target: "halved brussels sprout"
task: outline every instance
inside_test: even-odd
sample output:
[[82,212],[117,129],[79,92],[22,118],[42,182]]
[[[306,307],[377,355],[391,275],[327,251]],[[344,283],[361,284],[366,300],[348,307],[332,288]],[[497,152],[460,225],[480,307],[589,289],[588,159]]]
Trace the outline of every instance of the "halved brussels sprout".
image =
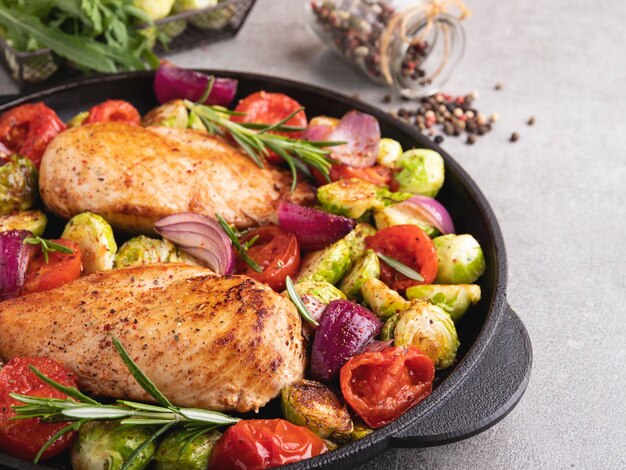
[[339,286],[340,290],[345,294],[348,299],[353,300],[361,297],[361,287],[368,280],[373,278],[378,279],[380,275],[380,265],[378,257],[373,250],[366,250],[365,254],[358,260],[342,280]]
[[80,249],[83,266],[86,274],[109,270],[113,269],[117,250],[117,245],[115,241],[112,228],[105,219],[98,215],[90,212],[84,212],[73,217],[66,225],[62,235],[62,238],[76,242]]
[[281,392],[281,404],[284,418],[294,424],[304,426],[323,438],[331,438],[337,440],[347,440],[353,430],[352,420],[346,408],[332,390],[320,383],[308,380],[302,380],[283,388]]
[[299,282],[294,286],[298,294],[301,296],[309,295],[315,298],[324,304],[327,304],[334,300],[346,299],[346,297],[342,291],[338,289],[333,285],[325,281],[308,280],[304,280]]
[[[71,451],[72,470],[119,470],[134,451],[152,435],[153,431],[148,428],[121,428],[119,422],[90,422],[81,426],[78,433],[78,437]],[[137,458],[131,464],[128,470],[141,470],[147,468],[156,449],[156,444],[153,442],[143,449]]]
[[384,166],[392,169],[396,167],[396,163],[401,157],[403,153],[403,150],[400,143],[392,139],[388,138],[381,138],[379,145],[379,149],[377,157],[377,163]]
[[451,317],[454,322],[459,321],[471,304],[474,305],[481,299],[481,291],[480,286],[472,284],[445,285],[436,284],[434,285],[419,285],[411,287],[406,290],[406,295],[408,299],[420,299],[429,300],[444,309]]
[[83,123],[88,117],[89,116],[89,112],[87,110],[76,115],[70,119],[67,123],[67,128],[71,128],[80,127]]
[[208,466],[208,462],[216,443],[222,435],[219,431],[210,431],[200,435],[189,441],[194,431],[183,430],[175,431],[168,435],[160,444],[154,458],[157,470],[206,470]]
[[183,100],[173,100],[153,109],[142,118],[142,124],[144,127],[155,126],[177,128],[188,128],[189,114]]
[[165,17],[169,15],[172,10],[175,0],[133,0],[136,7],[142,10],[153,20],[157,20]]
[[416,225],[426,232],[430,237],[434,237],[440,235],[439,230],[428,220],[424,217],[423,213],[417,205],[410,202],[403,202],[380,209],[374,210],[374,218],[377,230],[381,230],[388,227],[396,225]]
[[25,211],[33,207],[38,199],[38,174],[37,170],[31,161],[24,157],[13,155],[4,165],[0,166],[0,215],[8,215],[14,212]]
[[473,283],[485,272],[486,266],[485,259],[480,245],[472,235],[467,234],[459,235],[449,234],[432,239],[437,251],[438,261],[438,270],[436,282],[440,284],[469,284]]
[[350,437],[352,441],[356,441],[365,437],[373,432],[373,429],[369,427],[364,423],[360,420],[354,420],[354,428],[352,433]]
[[396,324],[400,314],[394,314],[386,320],[382,327],[380,332],[379,337],[381,341],[388,341],[394,339],[394,332]]
[[408,308],[399,315],[394,331],[394,346],[415,345],[432,359],[437,369],[443,369],[448,367],[454,362],[457,350],[460,345],[455,327],[450,315],[440,307],[424,300],[413,300]]
[[45,229],[47,222],[47,218],[46,214],[38,210],[31,211],[26,211],[8,215],[0,216],[0,232],[3,232],[11,230],[28,230],[36,236],[41,236]]
[[311,253],[304,257],[302,263],[297,281],[299,283],[306,280],[325,281],[331,284],[335,284],[343,277],[350,267],[350,250],[344,238],[338,241],[322,250]]
[[386,188],[365,181],[357,178],[351,178],[337,181],[318,188],[317,196],[322,208],[328,212],[353,218],[359,218],[363,216],[372,209],[381,208],[394,202],[398,202],[403,201],[411,197],[411,194],[403,193],[393,193]]
[[181,251],[173,244],[167,240],[163,239],[153,239],[142,235],[129,240],[120,247],[115,258],[115,267],[118,268],[147,264],[177,262],[196,265],[199,264],[195,259]]
[[404,310],[409,306],[409,302],[394,290],[389,288],[385,283],[375,278],[371,278],[362,285],[361,290],[364,301],[377,316],[383,319],[386,319]]
[[404,153],[401,158],[397,161],[397,166],[400,170],[394,177],[399,186],[399,191],[401,191],[433,197],[434,198],[444,183],[445,172],[444,161],[440,154],[432,150],[426,149],[413,149]]
[[365,243],[366,238],[375,234],[376,230],[370,225],[366,223],[358,223],[354,230],[344,237],[345,242],[347,243],[350,250],[350,258],[351,262],[354,262],[363,256],[366,248]]

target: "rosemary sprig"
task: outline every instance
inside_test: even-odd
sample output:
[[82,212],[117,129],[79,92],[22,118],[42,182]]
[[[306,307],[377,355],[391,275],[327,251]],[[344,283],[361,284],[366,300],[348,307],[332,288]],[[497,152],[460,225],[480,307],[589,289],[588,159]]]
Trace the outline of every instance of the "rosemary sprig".
[[242,245],[234,228],[229,225],[220,215],[216,213],[215,217],[225,233],[231,241],[235,249],[244,262],[250,266],[255,271],[259,273],[263,272],[263,269],[259,266],[257,262],[247,255],[247,251],[252,245],[258,237],[255,237]]
[[411,279],[418,281],[424,281],[424,279],[418,272],[407,266],[401,262],[389,256],[383,254],[377,251],[376,253],[378,257],[392,268],[401,274]]
[[132,359],[117,338],[113,337],[113,343],[123,362],[145,391],[153,397],[160,405],[155,405],[122,400],[110,405],[102,404],[84,395],[74,387],[67,387],[42,374],[37,368],[31,365],[30,369],[50,386],[70,397],[65,399],[44,398],[18,394],[10,394],[10,396],[24,405],[12,405],[15,415],[12,420],[39,418],[45,422],[71,422],[59,431],[46,442],[36,457],[35,464],[47,448],[66,433],[79,430],[83,424],[92,421],[119,420],[122,427],[141,426],[162,426],[153,434],[127,459],[122,468],[128,469],[143,449],[166,431],[175,426],[182,426],[195,432],[207,432],[218,427],[235,423],[240,420],[215,411],[191,408],[180,408],[172,405],[143,372]]
[[264,167],[264,158],[268,156],[271,149],[288,164],[293,176],[292,185],[292,192],[297,182],[297,169],[306,168],[307,165],[315,169],[327,178],[332,164],[328,156],[329,152],[326,147],[343,144],[342,142],[318,141],[307,141],[269,133],[271,131],[277,131],[292,130],[284,124],[291,119],[301,108],[282,120],[274,124],[266,125],[257,123],[247,124],[242,124],[231,121],[228,116],[241,113],[236,113],[219,106],[208,106],[186,100],[185,104],[190,111],[199,117],[209,133],[225,136],[230,135],[244,152],[260,167]]
[[292,280],[288,275],[286,278],[286,286],[289,297],[296,307],[298,311],[305,320],[316,328],[320,324],[314,319],[306,306],[300,297],[296,290]]
[[48,264],[49,260],[49,252],[58,252],[66,254],[73,254],[74,252],[72,249],[60,244],[58,244],[49,240],[46,240],[38,236],[34,237],[28,237],[23,240],[23,243],[33,245],[41,245],[41,247],[45,263]]

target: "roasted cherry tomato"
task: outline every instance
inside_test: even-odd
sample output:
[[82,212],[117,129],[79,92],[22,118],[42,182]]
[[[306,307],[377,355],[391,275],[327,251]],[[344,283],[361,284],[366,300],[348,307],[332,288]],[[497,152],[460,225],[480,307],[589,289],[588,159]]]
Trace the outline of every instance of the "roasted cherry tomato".
[[286,233],[276,226],[264,226],[249,231],[242,237],[241,242],[247,242],[258,236],[256,240],[247,253],[263,270],[260,274],[254,270],[240,258],[237,265],[237,272],[248,276],[267,284],[276,291],[284,291],[286,284],[286,277],[295,275],[299,269],[300,261],[300,250],[298,242],[294,235]]
[[[245,115],[239,116],[231,116],[233,122],[274,124],[283,120],[298,109],[302,107],[298,102],[288,96],[281,93],[269,93],[264,91],[260,91],[252,94],[241,100],[235,108],[236,112],[246,113]],[[306,128],[307,126],[307,119],[304,111],[300,111],[288,121],[284,125]],[[284,162],[283,159],[271,151],[267,159],[270,163],[279,164]],[[293,138],[297,138],[301,137],[302,132],[271,132],[274,134],[284,135]]]
[[[333,164],[329,173],[329,177],[332,182],[345,179],[358,178],[377,185],[388,186],[391,180],[391,170],[388,168],[378,164],[370,167],[360,168],[356,168],[340,164]],[[312,172],[318,184],[323,185],[328,184],[328,182],[320,172],[314,169]]]
[[43,154],[49,143],[56,135],[66,129],[65,125],[59,118],[55,112],[42,103],[21,105],[0,115],[0,141],[11,153],[15,153],[25,156],[31,160],[37,168],[39,167]]
[[[76,376],[54,361],[47,358],[40,358],[18,357],[10,360],[0,371],[0,450],[23,459],[32,461],[41,448],[51,437],[68,424],[67,422],[41,423],[39,418],[19,420],[10,420],[15,414],[11,406],[24,404],[10,397],[10,393],[49,398],[65,399],[67,396],[41,381],[29,368],[31,364],[45,375],[63,385],[76,387]],[[72,432],[63,436],[52,444],[43,454],[42,459],[49,458],[59,454],[71,445],[76,433]]]
[[348,404],[363,420],[370,427],[377,428],[389,423],[431,394],[435,371],[433,361],[416,347],[412,346],[391,347],[379,352],[368,352],[352,357],[340,370],[340,384],[343,396]]
[[381,280],[394,290],[403,292],[409,287],[420,284],[431,284],[437,275],[438,265],[436,249],[430,237],[420,228],[414,225],[396,225],[380,230],[374,235],[366,239],[367,247],[397,260],[418,272],[425,280],[417,281],[404,276],[381,260]]
[[51,241],[65,246],[73,250],[72,254],[53,252],[48,253],[48,263],[46,263],[41,248],[38,247],[38,252],[31,259],[29,263],[24,284],[22,288],[22,294],[44,291],[59,287],[80,277],[82,266],[81,253],[78,245],[70,241],[62,239],[53,240]]
[[99,122],[117,122],[135,125],[140,125],[141,117],[136,108],[126,101],[120,100],[107,100],[107,101],[91,108],[88,116],[82,124],[89,124]]
[[306,428],[295,425],[283,419],[274,419],[270,420],[243,420],[228,428],[217,443],[210,458],[209,468],[216,470],[229,470],[233,469],[248,470],[265,469],[296,462],[322,454],[328,450],[323,440]]

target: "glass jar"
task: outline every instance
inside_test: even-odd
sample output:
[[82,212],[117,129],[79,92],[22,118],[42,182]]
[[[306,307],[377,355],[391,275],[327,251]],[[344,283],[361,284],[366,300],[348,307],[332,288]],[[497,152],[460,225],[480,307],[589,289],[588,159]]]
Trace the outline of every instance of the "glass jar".
[[320,38],[345,60],[362,71],[374,81],[396,88],[406,98],[416,98],[434,94],[446,81],[464,54],[465,34],[460,21],[468,11],[462,10],[459,18],[447,13],[440,0],[310,0],[307,5],[309,24]]

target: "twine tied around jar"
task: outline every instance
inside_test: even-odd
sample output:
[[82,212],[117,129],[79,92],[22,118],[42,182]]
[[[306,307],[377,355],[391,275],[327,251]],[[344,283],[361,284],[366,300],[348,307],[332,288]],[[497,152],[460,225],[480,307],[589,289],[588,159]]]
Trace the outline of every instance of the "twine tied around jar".
[[[409,7],[394,14],[382,34],[380,41],[380,60],[381,72],[386,82],[391,86],[394,82],[390,68],[389,47],[397,29],[400,38],[411,45],[419,43],[426,37],[436,22],[436,18],[442,14],[451,14],[451,9],[457,9],[457,19],[461,21],[472,15],[470,9],[464,5],[463,0],[429,0],[425,3]],[[444,52],[442,62],[434,73],[425,79],[431,81],[438,76],[447,63],[449,56],[449,38],[447,25],[436,25],[444,30]],[[426,21],[426,26],[417,36],[411,39],[407,35],[407,28],[409,23],[418,16],[424,17]]]

